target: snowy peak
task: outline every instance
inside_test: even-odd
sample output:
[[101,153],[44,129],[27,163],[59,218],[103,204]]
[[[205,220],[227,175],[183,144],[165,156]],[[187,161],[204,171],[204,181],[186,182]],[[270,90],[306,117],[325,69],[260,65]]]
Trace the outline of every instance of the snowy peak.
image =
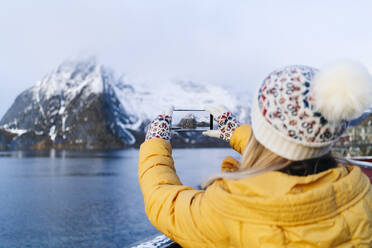
[[37,82],[33,89],[37,96],[41,96],[47,98],[58,95],[63,96],[68,100],[72,98],[83,90],[87,93],[93,93],[98,94],[103,92],[103,81],[111,77],[110,73],[106,72],[104,67],[97,65],[94,58],[90,58],[82,61],[67,61],[63,63],[55,70],[45,76],[41,81]]
[[133,144],[136,140],[128,131],[116,123],[111,123],[114,109],[116,110],[115,115],[119,116],[122,123],[132,124],[133,117],[126,114],[112,88],[113,84],[118,87],[126,88],[120,79],[116,79],[112,71],[96,63],[95,59],[90,58],[82,61],[66,61],[44,77],[35,86],[19,95],[14,103],[0,122],[0,126],[7,131],[16,134],[19,139],[27,136],[26,140],[19,142],[35,145],[35,137],[39,140],[57,147],[75,148],[91,148],[120,147],[124,144]]

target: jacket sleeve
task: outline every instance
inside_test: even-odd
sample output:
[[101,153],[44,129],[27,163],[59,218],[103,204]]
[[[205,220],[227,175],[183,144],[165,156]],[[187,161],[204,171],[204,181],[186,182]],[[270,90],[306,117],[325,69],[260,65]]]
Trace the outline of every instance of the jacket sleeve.
[[138,177],[144,200],[146,213],[151,223],[160,231],[183,247],[213,247],[216,242],[220,243],[218,240],[226,239],[226,232],[220,218],[216,217],[217,214],[207,204],[204,199],[204,191],[195,189],[191,187],[182,185],[182,184],[176,173],[172,156],[172,149],[169,143],[161,139],[152,139],[144,142],[140,147]]
[[252,130],[250,125],[246,124],[244,124],[237,128],[233,133],[230,140],[230,146],[235,150],[241,154],[242,154],[245,149],[246,145],[247,147],[248,142],[252,135]]

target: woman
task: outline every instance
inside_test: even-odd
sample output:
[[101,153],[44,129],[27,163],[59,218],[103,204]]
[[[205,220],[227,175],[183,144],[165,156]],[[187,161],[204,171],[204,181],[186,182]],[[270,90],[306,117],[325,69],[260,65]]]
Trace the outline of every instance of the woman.
[[344,159],[335,160],[330,154],[331,147],[345,131],[349,121],[359,115],[371,104],[372,88],[371,77],[362,65],[351,63],[341,63],[319,72],[312,68],[304,66],[291,66],[272,73],[264,80],[254,101],[251,117],[252,125],[240,125],[232,114],[217,108],[210,109],[219,125],[219,129],[205,132],[207,136],[218,137],[230,142],[231,147],[243,155],[240,163],[230,158],[225,159],[222,166],[223,173],[210,178],[205,184],[206,190],[197,190],[191,187],[182,185],[176,173],[172,157],[171,137],[170,133],[171,115],[160,115],[152,122],[146,136],[146,141],[141,145],[139,161],[139,182],[143,193],[146,213],[149,219],[156,228],[183,247],[372,247],[372,190],[368,179],[357,166],[350,164]]

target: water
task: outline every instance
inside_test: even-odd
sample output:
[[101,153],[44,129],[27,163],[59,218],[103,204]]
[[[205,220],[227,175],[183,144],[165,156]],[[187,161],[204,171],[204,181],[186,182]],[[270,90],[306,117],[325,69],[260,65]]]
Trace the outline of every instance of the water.
[[[106,152],[69,152],[65,151],[35,152],[0,152],[0,247],[129,247],[140,240],[144,240],[159,233],[148,221],[145,215],[142,196],[137,181],[138,150],[134,149]],[[212,148],[208,149],[175,149],[173,153],[177,171],[183,183],[195,187],[209,175],[219,171],[221,160],[227,155],[236,154],[231,149]]]

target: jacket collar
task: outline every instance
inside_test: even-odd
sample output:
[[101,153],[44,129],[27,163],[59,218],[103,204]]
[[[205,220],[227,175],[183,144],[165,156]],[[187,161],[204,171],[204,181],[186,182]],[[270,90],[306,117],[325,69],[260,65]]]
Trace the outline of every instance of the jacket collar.
[[357,166],[351,166],[347,167],[339,166],[339,167],[317,174],[304,177],[293,176],[283,173],[275,171],[266,173],[255,177],[237,180],[225,179],[218,180],[207,189],[205,195],[211,207],[224,216],[241,221],[246,221],[254,223],[288,225],[294,225],[310,223],[333,217],[354,204],[364,197],[371,187],[368,179]]

